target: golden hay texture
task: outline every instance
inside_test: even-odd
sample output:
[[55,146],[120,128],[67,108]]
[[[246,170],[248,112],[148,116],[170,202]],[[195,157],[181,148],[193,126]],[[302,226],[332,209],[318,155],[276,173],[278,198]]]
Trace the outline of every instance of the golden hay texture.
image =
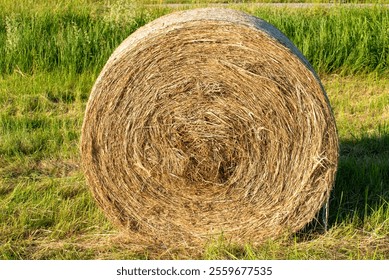
[[311,66],[291,42],[276,28],[259,19],[235,10],[208,8],[177,12],[160,18],[139,29],[125,40],[111,56],[94,85],[87,107],[82,131],[81,150],[83,165],[88,183],[98,203],[109,218],[126,229],[135,242],[143,244],[204,244],[211,237],[222,233],[228,240],[242,244],[246,242],[257,243],[264,239],[299,230],[313,219],[328,197],[333,184],[337,166],[338,144],[335,122],[324,90]]

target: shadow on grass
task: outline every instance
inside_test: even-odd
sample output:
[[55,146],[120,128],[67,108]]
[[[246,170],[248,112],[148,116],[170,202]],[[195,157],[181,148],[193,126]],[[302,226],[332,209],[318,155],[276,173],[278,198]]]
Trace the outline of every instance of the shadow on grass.
[[[328,224],[328,229],[343,223],[347,223],[360,224],[357,226],[363,226],[363,224],[372,214],[380,209],[385,209],[389,208],[389,132],[387,129],[386,132],[380,131],[378,136],[365,136],[349,140],[340,140],[340,154],[335,185],[331,193],[330,198]],[[314,220],[294,235],[301,241],[314,239],[318,234],[325,232],[323,207]],[[381,217],[386,219],[389,217]]]
[[355,218],[360,221],[364,221],[371,213],[383,205],[389,203],[389,131],[372,137],[366,136],[351,140],[341,140],[339,164],[335,186],[331,194],[330,204],[329,227]]

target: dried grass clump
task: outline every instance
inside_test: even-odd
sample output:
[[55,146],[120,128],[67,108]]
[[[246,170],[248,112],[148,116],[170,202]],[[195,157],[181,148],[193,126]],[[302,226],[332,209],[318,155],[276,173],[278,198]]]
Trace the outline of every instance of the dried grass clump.
[[86,110],[82,133],[81,150],[86,177],[96,199],[108,217],[129,231],[134,241],[143,244],[204,244],[212,235],[223,233],[225,238],[237,243],[256,242],[300,229],[313,219],[328,197],[333,184],[337,166],[338,144],[335,122],[325,92],[311,66],[291,42],[278,30],[264,21],[237,11],[212,8],[177,12],[160,18],[138,30],[125,40],[112,55],[95,83]]

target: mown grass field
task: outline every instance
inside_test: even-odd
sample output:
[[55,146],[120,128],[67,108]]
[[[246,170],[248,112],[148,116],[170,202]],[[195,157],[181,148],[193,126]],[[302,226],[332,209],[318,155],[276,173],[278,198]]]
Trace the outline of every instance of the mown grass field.
[[[92,86],[99,72],[116,46],[137,28],[177,7],[154,7],[120,1],[89,1],[85,0],[63,1],[15,1],[4,0],[0,5],[0,259],[142,259],[146,258],[211,259],[389,259],[389,8],[380,5],[362,8],[338,5],[332,8],[320,7],[292,9],[263,7],[248,5],[231,6],[268,20],[286,34],[304,54],[318,72],[328,93],[338,126],[341,152],[335,188],[331,195],[328,233],[310,228],[294,235],[268,241],[258,247],[248,245],[240,247],[221,239],[212,242],[204,248],[186,248],[179,243],[176,248],[141,248],[116,230],[97,207],[86,185],[81,168],[78,144],[85,106]],[[196,6],[188,3],[184,8]]]

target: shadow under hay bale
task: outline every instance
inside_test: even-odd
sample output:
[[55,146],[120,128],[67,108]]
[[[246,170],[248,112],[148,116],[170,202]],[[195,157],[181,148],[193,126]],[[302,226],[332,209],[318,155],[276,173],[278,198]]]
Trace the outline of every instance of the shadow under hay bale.
[[160,18],[139,29],[129,37],[115,50],[94,85],[87,107],[82,131],[81,150],[83,165],[88,183],[97,201],[109,218],[129,232],[135,242],[141,244],[203,244],[213,236],[221,234],[234,243],[260,242],[266,238],[296,231],[311,221],[328,197],[332,187],[337,166],[338,144],[335,122],[324,89],[311,66],[291,42],[276,28],[259,19],[234,10],[208,8],[177,12]]

